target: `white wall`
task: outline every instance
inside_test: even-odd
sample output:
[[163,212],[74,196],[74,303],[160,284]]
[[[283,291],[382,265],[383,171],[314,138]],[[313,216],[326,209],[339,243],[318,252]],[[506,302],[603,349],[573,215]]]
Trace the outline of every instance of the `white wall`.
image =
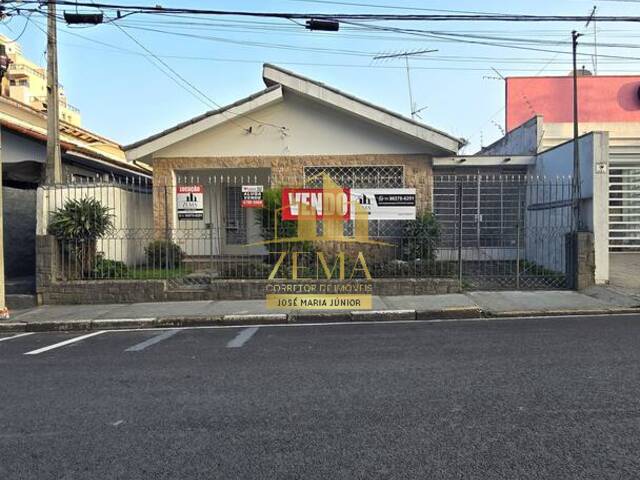
[[105,259],[123,261],[129,266],[143,263],[145,259],[144,249],[153,238],[153,215],[152,194],[148,193],[132,191],[125,186],[120,186],[112,184],[77,184],[77,186],[42,187],[38,188],[38,198],[37,207],[38,211],[37,224],[38,235],[43,235],[47,233],[48,223],[52,213],[63,206],[68,199],[94,198],[110,208],[110,212],[113,216],[114,231],[105,238],[98,241],[97,246],[97,252],[103,252]]
[[[290,155],[322,155],[430,153],[427,145],[339,110],[290,92],[284,92],[284,100],[251,113],[250,117],[234,117],[233,122],[227,122],[156,152],[154,157],[184,157]],[[287,133],[283,134],[279,129],[266,125],[260,125],[259,121],[278,126],[287,126]],[[251,134],[244,130],[252,127]]]
[[[608,254],[608,134],[601,132],[593,132],[579,138],[581,185],[581,218],[585,228],[594,233],[596,257],[596,283],[608,282],[609,261]],[[570,231],[572,210],[570,206],[558,208],[535,211],[527,210],[526,219],[526,226],[549,225],[549,234],[545,235],[545,229],[527,228],[527,242],[525,254],[528,260],[551,269],[560,271],[564,270],[564,254],[558,253],[564,251],[564,235]],[[531,168],[530,173],[540,178],[539,182],[549,184],[549,188],[530,188],[527,194],[527,205],[571,199],[570,187],[573,170],[573,142],[570,141],[537,155],[535,166]]]

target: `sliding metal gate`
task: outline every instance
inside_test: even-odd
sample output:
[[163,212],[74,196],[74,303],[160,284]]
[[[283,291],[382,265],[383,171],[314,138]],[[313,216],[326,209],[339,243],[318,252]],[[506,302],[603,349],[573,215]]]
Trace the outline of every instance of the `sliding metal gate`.
[[459,277],[463,287],[469,289],[537,289],[566,288],[568,284],[566,274],[565,236],[571,229],[571,210],[568,204],[571,193],[571,183],[569,178],[555,178],[551,179],[521,175],[444,175],[434,177],[434,210],[442,230],[439,259],[456,263]]
[[619,161],[611,164],[609,178],[609,234],[610,252],[640,252],[640,161],[633,162],[627,161]]

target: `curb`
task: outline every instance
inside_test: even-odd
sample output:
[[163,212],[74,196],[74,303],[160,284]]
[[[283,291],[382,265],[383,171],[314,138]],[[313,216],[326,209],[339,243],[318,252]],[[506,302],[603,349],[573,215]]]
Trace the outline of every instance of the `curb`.
[[589,309],[557,310],[531,310],[515,311],[493,312],[483,312],[483,316],[487,318],[502,318],[525,317],[563,316],[584,316],[595,315],[618,314],[640,314],[640,308],[626,308],[611,308]]
[[458,307],[432,310],[401,310],[314,312],[298,312],[271,314],[242,314],[186,316],[172,316],[134,319],[130,318],[108,319],[49,321],[28,323],[22,322],[0,322],[0,333],[63,331],[79,331],[113,329],[170,328],[208,326],[276,325],[291,324],[320,323],[376,322],[411,321],[418,320],[493,319],[521,317],[564,316],[582,316],[612,314],[640,314],[640,308],[577,309],[571,310],[531,310],[496,312],[483,311],[478,307]]

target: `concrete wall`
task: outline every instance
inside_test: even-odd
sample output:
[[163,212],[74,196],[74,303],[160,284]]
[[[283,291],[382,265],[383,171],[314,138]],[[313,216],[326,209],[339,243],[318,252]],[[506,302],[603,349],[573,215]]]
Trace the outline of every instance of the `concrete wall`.
[[534,117],[510,131],[504,136],[492,144],[481,149],[480,154],[483,155],[533,155],[538,152],[541,138],[543,134],[542,126],[543,118],[535,115]]
[[[573,121],[573,76],[564,75],[551,77],[511,77],[506,79],[506,129],[511,130],[535,115],[542,115],[550,123],[569,123]],[[617,76],[599,75],[597,76],[580,76],[578,80],[579,118],[581,122],[640,122],[640,100],[637,94],[640,83],[640,76]]]
[[[285,92],[284,100],[251,113],[250,118],[240,117],[176,143],[157,152],[153,158],[219,157],[310,155],[402,154],[429,153],[428,145],[362,119],[290,92]],[[270,125],[262,125],[258,122],[287,127],[286,133]]]
[[4,241],[4,254],[5,274],[7,278],[14,278],[26,276],[31,276],[35,274],[35,254],[36,248],[35,244],[36,226],[36,190],[20,189],[3,187],[2,191],[3,199]]

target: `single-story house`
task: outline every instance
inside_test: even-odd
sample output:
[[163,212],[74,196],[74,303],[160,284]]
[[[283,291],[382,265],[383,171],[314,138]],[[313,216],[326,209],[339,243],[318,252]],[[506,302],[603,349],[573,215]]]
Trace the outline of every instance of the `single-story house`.
[[[156,231],[170,231],[177,242],[191,255],[234,255],[248,252],[243,246],[256,237],[251,208],[241,208],[241,186],[247,184],[293,187],[309,185],[307,180],[325,171],[345,187],[396,188],[416,188],[417,209],[432,209],[432,177],[433,157],[455,155],[464,143],[461,139],[301,75],[267,63],[263,67],[263,78],[266,88],[232,104],[203,114],[124,147],[128,161],[147,164],[153,168],[154,198],[154,221]],[[192,220],[180,219],[176,211],[176,186],[197,183],[204,187],[204,216],[200,219]],[[220,242],[195,241],[180,242],[187,237],[196,238],[195,232],[209,230]]]

